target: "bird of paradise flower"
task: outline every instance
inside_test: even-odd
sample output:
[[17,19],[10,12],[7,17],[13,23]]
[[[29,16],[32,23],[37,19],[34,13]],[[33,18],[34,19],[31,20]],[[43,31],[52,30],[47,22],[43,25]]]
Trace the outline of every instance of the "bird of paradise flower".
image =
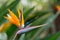
[[60,6],[58,5],[54,6],[56,7],[57,11],[60,11]]
[[[12,11],[8,9],[9,13],[8,15],[7,13],[7,17],[4,17],[11,22],[11,23],[16,25],[20,30],[17,31],[16,36],[18,34],[22,34],[26,32],[28,32],[34,29],[38,28],[42,26],[46,26],[46,24],[41,25],[37,26],[31,26],[33,27],[28,26],[24,27],[24,19],[23,14],[20,9],[19,11],[18,9],[18,13],[19,17],[16,16]],[[27,14],[26,13],[26,15],[27,15]]]

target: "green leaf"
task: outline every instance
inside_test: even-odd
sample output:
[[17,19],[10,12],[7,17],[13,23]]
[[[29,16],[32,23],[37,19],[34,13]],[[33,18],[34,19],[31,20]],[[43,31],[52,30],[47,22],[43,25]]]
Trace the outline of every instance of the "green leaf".
[[47,13],[49,14],[46,14],[41,17],[37,19],[33,22],[30,24],[28,24],[32,26],[33,25],[38,25],[42,24],[46,21],[49,16],[51,16],[51,14]]
[[[15,25],[11,25],[11,26],[6,32],[8,36],[8,39],[10,39],[14,33],[17,28]],[[12,35],[12,33],[13,33],[13,34]]]
[[31,13],[25,18],[25,22],[28,22],[32,20],[32,22],[39,18],[40,17],[44,15],[49,13],[50,12],[52,11],[46,11],[38,12],[40,11],[36,11],[32,13]]
[[3,4],[2,5],[0,9],[4,8],[3,9],[7,6],[8,1],[7,1]]
[[29,9],[24,12],[24,17],[26,18],[30,12],[31,13],[34,9],[36,7],[33,7]]
[[60,35],[60,31],[58,32],[57,33],[52,35],[49,39],[50,40],[57,40]]

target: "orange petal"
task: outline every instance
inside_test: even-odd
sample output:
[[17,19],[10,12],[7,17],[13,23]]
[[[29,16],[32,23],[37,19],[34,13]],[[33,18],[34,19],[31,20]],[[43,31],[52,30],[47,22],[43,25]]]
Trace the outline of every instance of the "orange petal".
[[15,20],[14,21],[10,15],[6,15],[9,17],[4,17],[11,22],[13,24],[17,25],[17,26],[21,24],[16,23]]
[[57,5],[56,8],[59,12],[60,10],[60,6]]
[[0,27],[0,32],[6,31],[10,26],[12,24],[9,22],[5,22],[7,23],[3,23]]
[[22,18],[21,19],[21,26],[24,27],[24,20],[23,13],[21,13]]
[[14,20],[10,17],[4,17],[12,23],[16,25]]
[[20,19],[20,11],[18,9],[18,15]]
[[22,28],[23,26],[24,28],[24,19],[23,14],[20,9],[19,11],[18,9],[18,13],[20,20]]
[[19,27],[20,25],[19,26],[20,22],[19,20],[13,12],[8,9],[8,10],[10,14],[10,15],[14,21],[18,24]]

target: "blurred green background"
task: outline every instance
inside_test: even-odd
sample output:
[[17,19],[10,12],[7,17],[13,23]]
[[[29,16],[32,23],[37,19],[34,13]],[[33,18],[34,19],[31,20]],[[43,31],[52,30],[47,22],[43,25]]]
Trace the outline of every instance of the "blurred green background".
[[[5,19],[4,16],[7,16],[8,12],[9,13],[7,9],[8,9],[12,10],[18,17],[18,13],[17,10],[19,9],[23,11],[25,22],[25,27],[28,26],[36,26],[45,24],[49,24],[46,26],[44,26],[33,30],[23,34],[26,34],[23,36],[21,36],[22,34],[19,36],[20,37],[14,40],[60,40],[60,13],[59,15],[60,11],[59,13],[56,9],[55,11],[55,5],[59,5],[60,3],[60,1],[58,0],[0,0],[0,25],[1,25],[6,22],[7,22],[9,21]],[[3,31],[4,32],[0,32],[0,40],[13,40],[13,39],[15,36],[15,34],[18,28],[16,25],[12,24],[8,29]]]

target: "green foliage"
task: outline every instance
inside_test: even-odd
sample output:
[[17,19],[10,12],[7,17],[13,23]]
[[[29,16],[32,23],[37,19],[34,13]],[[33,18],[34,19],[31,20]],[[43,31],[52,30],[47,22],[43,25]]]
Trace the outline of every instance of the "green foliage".
[[[40,25],[47,24],[47,26],[43,26],[39,28],[37,28],[33,30],[20,35],[18,39],[16,39],[16,40],[20,39],[18,40],[57,40],[60,35],[60,31],[52,35],[53,34],[51,33],[50,33],[49,29],[53,27],[52,25],[54,21],[57,17],[59,14],[59,12],[58,12],[55,14],[53,14],[53,11],[48,10],[50,11],[45,10],[47,11],[38,11],[33,9],[37,6],[34,6],[34,7],[27,9],[29,10],[23,9],[26,11],[23,11],[25,20],[25,25],[27,26],[36,26]],[[9,1],[5,2],[6,3],[2,5],[0,9],[0,24],[3,24],[1,23],[8,21],[3,17],[5,16],[7,16],[5,15],[9,12],[8,11],[7,9],[11,9],[18,17],[17,10],[18,8],[19,10],[19,6],[16,10],[16,6],[17,7],[19,2],[21,1],[19,0],[15,0],[12,2],[8,5],[7,6],[8,2]],[[19,30],[16,25],[14,25],[12,24],[11,26],[6,32],[8,36],[8,40],[10,40],[14,39],[14,38],[16,34],[17,30]],[[47,32],[45,35],[46,36],[42,38],[39,36],[42,36],[40,35],[44,33]],[[51,35],[51,36],[48,37],[48,35]],[[29,22],[28,24],[26,23]],[[24,7],[24,6],[23,5],[23,7]],[[27,24],[28,25],[26,25],[26,24]],[[18,36],[17,35],[17,37],[18,37]]]
[[49,40],[57,40],[60,35],[60,31],[50,37]]

